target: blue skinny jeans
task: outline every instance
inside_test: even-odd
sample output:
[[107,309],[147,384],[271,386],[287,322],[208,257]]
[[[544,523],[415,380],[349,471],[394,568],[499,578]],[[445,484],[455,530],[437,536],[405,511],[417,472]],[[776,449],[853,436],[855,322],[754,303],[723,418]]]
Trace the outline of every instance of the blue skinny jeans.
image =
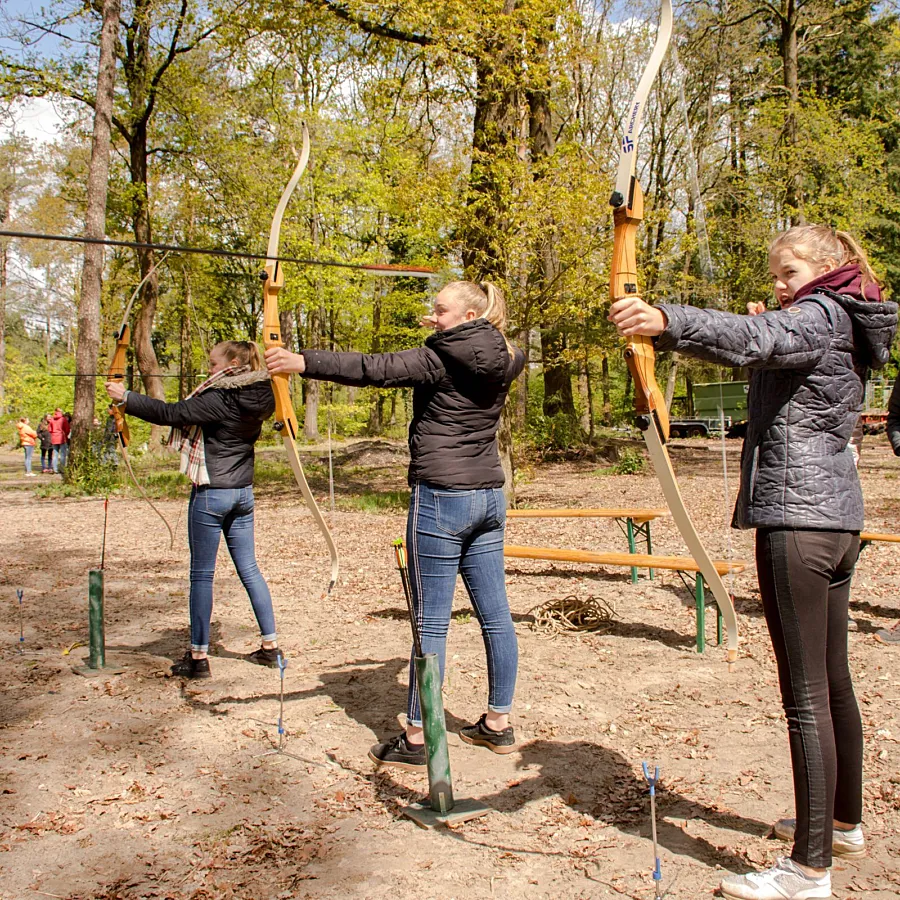
[[194,485],[192,490],[188,513],[188,535],[191,555],[190,568],[190,598],[191,650],[208,652],[213,600],[213,584],[220,537],[224,533],[226,545],[241,581],[249,596],[263,641],[276,641],[275,620],[270,592],[256,562],[254,534],[254,496],[252,486],[230,489]]
[[[457,574],[461,575],[480,626],[486,651],[489,688],[488,709],[499,714],[511,711],[518,666],[518,647],[506,593],[503,552],[506,514],[505,498],[502,489],[451,490],[420,482],[412,486],[407,527],[408,562],[411,586],[423,651],[438,654],[442,681],[445,673],[446,646]],[[413,659],[414,649],[411,654],[407,716],[410,725],[422,725]]]

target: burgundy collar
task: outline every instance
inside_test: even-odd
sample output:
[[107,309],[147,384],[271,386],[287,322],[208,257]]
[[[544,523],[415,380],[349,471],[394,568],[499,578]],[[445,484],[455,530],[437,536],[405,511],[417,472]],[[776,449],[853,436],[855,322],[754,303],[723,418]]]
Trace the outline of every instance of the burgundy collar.
[[881,301],[881,291],[877,284],[871,283],[867,285],[864,295],[862,289],[862,274],[859,265],[855,263],[851,263],[838,268],[824,274],[804,285],[795,293],[794,302],[813,294],[820,288],[824,288],[862,300]]

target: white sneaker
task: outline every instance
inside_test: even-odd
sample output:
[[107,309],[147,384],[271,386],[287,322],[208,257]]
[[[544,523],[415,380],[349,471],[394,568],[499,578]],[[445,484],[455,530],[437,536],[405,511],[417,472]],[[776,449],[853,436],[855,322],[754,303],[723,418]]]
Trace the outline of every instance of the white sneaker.
[[[849,830],[833,828],[832,853],[836,856],[852,859],[864,857],[867,851],[864,837],[860,824]],[[784,841],[793,842],[795,838],[796,824],[796,819],[792,818],[779,819],[772,828],[775,836]]]
[[780,858],[774,867],[762,872],[743,875],[731,875],[722,880],[720,887],[723,896],[732,900],[809,900],[832,897],[830,872],[826,872],[823,876],[816,878],[809,876],[789,858]]
[[31,472],[25,473],[26,475],[26,477],[36,477],[35,473]]

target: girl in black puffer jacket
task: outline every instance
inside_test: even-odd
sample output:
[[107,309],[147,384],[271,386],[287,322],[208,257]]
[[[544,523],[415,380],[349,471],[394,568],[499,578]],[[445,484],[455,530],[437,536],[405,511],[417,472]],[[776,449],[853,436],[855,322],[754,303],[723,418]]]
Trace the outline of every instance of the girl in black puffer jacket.
[[[517,645],[505,589],[503,548],[506,512],[503,490],[504,478],[497,449],[496,432],[509,387],[524,367],[524,353],[511,347],[504,337],[505,305],[502,295],[493,285],[457,282],[447,285],[435,298],[434,313],[421,322],[435,329],[422,348],[383,354],[341,353],[307,350],[296,355],[278,347],[265,352],[270,373],[291,372],[347,385],[389,387],[413,386],[413,416],[409,431],[411,496],[407,532],[410,578],[424,653],[437,653],[443,678],[446,642],[457,575],[461,574],[480,624],[488,658],[488,711],[474,724],[460,729],[461,740],[505,754],[515,749],[513,730],[508,724],[517,672]],[[426,768],[423,731],[415,675],[411,663],[406,732],[372,748],[369,756],[378,764],[407,769]]]
[[182,471],[193,483],[188,513],[188,535],[191,554],[190,594],[191,648],[171,669],[174,675],[191,678],[210,678],[208,651],[213,603],[213,583],[217,553],[222,535],[249,598],[261,633],[262,647],[245,657],[251,662],[270,667],[278,666],[279,654],[271,594],[255,558],[253,477],[254,473],[254,446],[260,436],[263,423],[274,411],[275,403],[268,372],[263,367],[257,344],[244,341],[223,341],[209,351],[210,377],[185,400],[169,404],[125,389],[121,382],[107,382],[106,389],[112,399],[124,407],[124,412],[154,424],[174,426],[170,444],[181,450]]
[[882,302],[878,285],[861,249],[849,235],[821,226],[799,226],[780,235],[770,246],[769,260],[779,310],[767,311],[752,304],[749,317],[682,306],[651,307],[635,297],[613,303],[610,316],[621,334],[654,336],[658,350],[674,350],[721,364],[751,368],[747,432],[742,455],[741,485],[734,515],[734,527],[757,529],[756,562],[765,615],[776,657],[789,733],[797,818],[777,821],[775,835],[794,842],[792,855],[764,873],[726,877],[720,885],[724,896],[745,900],[831,897],[829,867],[833,853],[854,857],[866,852],[862,831],[862,727],[847,660],[849,592],[863,521],[862,494],[849,442],[861,407],[867,369],[885,365],[897,323],[897,304]]

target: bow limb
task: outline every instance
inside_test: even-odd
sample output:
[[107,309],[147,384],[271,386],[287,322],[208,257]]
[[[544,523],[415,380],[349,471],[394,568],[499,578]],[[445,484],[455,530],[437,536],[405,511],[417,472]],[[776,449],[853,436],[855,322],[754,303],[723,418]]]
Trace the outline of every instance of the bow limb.
[[[120,326],[116,333],[116,347],[107,374],[107,381],[124,381],[126,373],[127,351],[130,344],[130,328],[128,323],[132,307],[143,286],[170,254],[167,250],[150,269],[140,282],[132,294],[126,306]],[[144,500],[163,522],[170,536],[170,549],[174,549],[175,537],[174,530],[160,510],[149,497],[134,473],[127,450],[130,440],[130,431],[121,406],[113,402],[112,407],[118,439],[118,446],[127,471],[132,481]]]
[[[264,301],[263,341],[265,349],[284,346],[279,316],[278,295],[284,283],[283,269],[277,259],[280,240],[280,232],[283,216],[290,198],[306,167],[309,158],[310,148],[308,129],[304,123],[302,128],[303,144],[301,155],[290,180],[284,190],[274,213],[267,250],[267,262],[262,276]],[[289,378],[288,374],[272,374],[271,380],[275,401],[275,430],[280,433],[290,465],[302,495],[325,540],[331,558],[331,577],[327,592],[331,592],[337,581],[339,570],[339,557],[335,542],[307,482],[299,457],[295,441],[299,430],[290,395]]]
[[[655,377],[655,350],[652,338],[632,335],[627,341],[624,354],[634,384],[636,421],[642,432],[648,452],[673,518],[691,555],[697,563],[702,576],[710,588],[726,625],[727,637],[727,660],[732,663],[737,658],[738,636],[737,618],[732,598],[699,536],[684,503],[666,446],[669,433],[669,421],[666,403]],[[650,88],[660,69],[672,33],[673,15],[671,0],[662,0],[660,23],[655,46],[624,121],[616,185],[610,201],[614,209],[614,243],[610,275],[610,293],[612,301],[639,294],[637,269],[636,234],[643,217],[643,193],[635,176],[637,141],[642,116]]]

